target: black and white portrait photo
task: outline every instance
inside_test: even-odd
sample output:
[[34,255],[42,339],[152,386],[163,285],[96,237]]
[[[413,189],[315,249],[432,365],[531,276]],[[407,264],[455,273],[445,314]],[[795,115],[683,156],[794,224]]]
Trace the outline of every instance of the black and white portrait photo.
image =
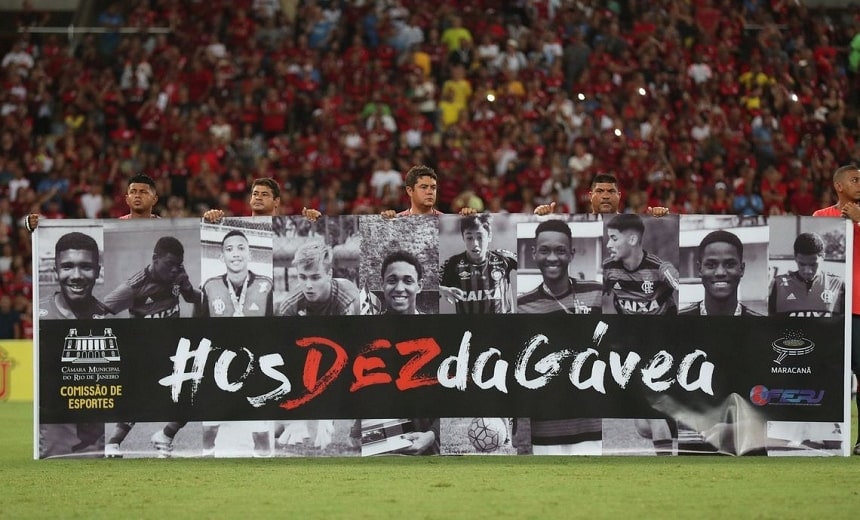
[[108,291],[103,301],[113,317],[152,318],[168,318],[191,317],[195,306],[201,302],[201,275],[199,223],[193,220],[141,219],[135,221],[123,220],[104,221],[105,256],[105,285]]
[[401,218],[390,219],[363,217],[361,230],[362,242],[360,272],[360,281],[363,315],[383,314],[437,314],[439,310],[439,249],[439,217],[410,216]]
[[770,232],[768,227],[757,220],[750,220],[732,215],[685,215],[681,217],[680,244],[680,306],[679,315],[690,316],[760,316],[767,314],[767,255]]
[[805,317],[809,318],[839,316],[845,314],[846,239],[845,234],[846,220],[836,218],[804,219],[787,216],[783,217],[772,217],[769,222],[771,233],[769,260],[770,288],[768,295],[768,314],[776,316]]
[[38,249],[39,304],[38,319],[100,319],[110,314],[110,310],[103,304],[103,299],[108,289],[105,283],[104,233],[100,223],[93,221],[77,221],[74,226],[62,225],[43,225],[39,232]]
[[315,222],[309,222],[303,217],[279,216],[274,218],[275,238],[274,242],[275,314],[281,316],[359,315],[360,311],[358,280],[361,237],[358,232],[358,217],[350,215],[325,218]]
[[603,313],[633,315],[676,315],[678,308],[679,217],[675,214],[659,218],[626,213],[605,217],[604,222],[604,237],[603,282],[605,295],[603,307]]
[[517,225],[517,248],[519,263],[517,275],[517,313],[528,314],[548,314],[555,313],[578,314],[600,314],[602,310],[602,286],[599,282],[602,252],[601,244],[603,229],[601,221],[588,221],[574,222],[554,217],[530,222],[522,222]]
[[527,215],[493,215],[489,213],[480,213],[474,215],[440,219],[439,254],[441,260],[440,281],[440,314],[495,314],[515,312],[515,282],[517,265],[516,244],[516,222]]
[[201,274],[204,281],[202,288],[202,300],[196,315],[214,317],[273,316],[272,217],[246,217],[242,218],[226,218],[217,224],[202,224],[200,231],[201,253]]

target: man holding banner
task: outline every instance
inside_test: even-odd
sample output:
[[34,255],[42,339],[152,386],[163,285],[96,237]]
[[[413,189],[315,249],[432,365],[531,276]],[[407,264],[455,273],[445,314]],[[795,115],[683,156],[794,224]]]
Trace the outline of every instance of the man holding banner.
[[[152,178],[144,174],[140,174],[134,176],[129,179],[126,200],[130,210],[129,214],[119,217],[119,219],[158,218],[152,211],[158,199],[155,182]],[[25,216],[23,220],[24,226],[28,232],[33,233],[38,226],[40,217],[39,214],[34,213]]]
[[[438,174],[431,168],[424,165],[415,165],[407,172],[404,185],[406,192],[410,199],[410,208],[399,213],[390,209],[382,211],[381,216],[385,218],[391,218],[403,216],[422,215],[443,215],[440,211],[435,208],[437,197],[437,188]],[[464,207],[459,211],[459,215],[471,215],[477,212],[474,208]]]
[[[611,174],[602,173],[594,176],[589,193],[591,205],[591,214],[615,214],[619,213],[621,191],[619,190],[617,180],[615,176]],[[534,214],[540,216],[551,214],[555,212],[556,202],[537,206],[534,211]],[[652,216],[659,217],[669,214],[669,209],[665,207],[647,207],[647,213]]]
[[[252,184],[252,190],[249,197],[249,204],[251,208],[251,216],[274,216],[278,214],[281,200],[280,195],[280,187],[277,181],[271,178],[260,178],[254,180]],[[210,209],[203,213],[203,221],[213,223],[220,221],[225,215],[224,211],[219,209]],[[302,213],[308,220],[315,221],[321,216],[321,212],[312,208],[303,208]]]
[[[834,188],[837,194],[837,203],[832,206],[815,211],[812,216],[839,217],[849,219],[854,223],[853,250],[852,322],[851,353],[851,366],[855,376],[858,372],[858,364],[860,364],[860,168],[856,165],[852,164],[838,168],[834,174],[833,179]],[[856,455],[860,455],[860,438],[852,451]]]

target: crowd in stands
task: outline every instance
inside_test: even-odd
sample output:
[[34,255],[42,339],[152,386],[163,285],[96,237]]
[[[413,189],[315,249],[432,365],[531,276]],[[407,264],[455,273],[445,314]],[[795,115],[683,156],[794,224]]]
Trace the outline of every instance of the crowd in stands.
[[[617,175],[627,211],[642,212],[649,206],[666,206],[673,212],[757,215],[806,214],[833,203],[830,177],[839,165],[860,160],[858,121],[860,18],[854,10],[812,10],[793,0],[616,1],[612,0],[354,0],[139,0],[114,4],[96,16],[101,27],[139,27],[140,33],[86,34],[71,44],[65,35],[23,33],[2,58],[3,87],[0,104],[0,336],[32,337],[31,239],[20,223],[25,213],[38,212],[45,218],[111,218],[125,214],[125,179],[142,172],[157,179],[160,216],[187,217],[218,207],[230,214],[248,215],[247,192],[253,177],[273,177],[283,185],[281,214],[295,214],[310,206],[326,214],[371,214],[405,207],[401,175],[414,164],[427,164],[440,173],[439,209],[453,212],[466,205],[492,212],[531,212],[537,204],[555,202],[561,212],[587,211],[589,179],[598,172]],[[21,24],[50,23],[45,17],[23,12]]]

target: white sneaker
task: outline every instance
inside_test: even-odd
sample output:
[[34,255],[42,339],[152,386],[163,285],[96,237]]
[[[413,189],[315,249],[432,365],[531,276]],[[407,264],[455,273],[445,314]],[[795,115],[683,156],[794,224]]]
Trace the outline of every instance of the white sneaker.
[[164,434],[161,429],[152,435],[151,441],[158,454],[158,458],[170,458],[173,447],[173,439]]
[[116,443],[105,444],[105,458],[122,458],[123,456],[120,450],[120,445]]

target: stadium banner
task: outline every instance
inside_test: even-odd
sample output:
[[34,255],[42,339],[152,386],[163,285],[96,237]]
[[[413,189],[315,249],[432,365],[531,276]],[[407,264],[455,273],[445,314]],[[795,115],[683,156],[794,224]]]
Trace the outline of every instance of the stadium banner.
[[375,216],[326,217],[314,223],[296,216],[229,218],[210,224],[191,219],[138,221],[46,221],[35,233],[34,272],[38,273],[36,457],[363,456],[382,454],[429,454],[848,455],[850,431],[846,308],[850,307],[852,237],[843,219],[786,217],[743,219],[733,216],[672,215],[660,218],[631,215],[542,217],[502,214],[385,219]]
[[34,373],[33,362],[33,340],[0,340],[0,404],[4,402],[33,402]]

